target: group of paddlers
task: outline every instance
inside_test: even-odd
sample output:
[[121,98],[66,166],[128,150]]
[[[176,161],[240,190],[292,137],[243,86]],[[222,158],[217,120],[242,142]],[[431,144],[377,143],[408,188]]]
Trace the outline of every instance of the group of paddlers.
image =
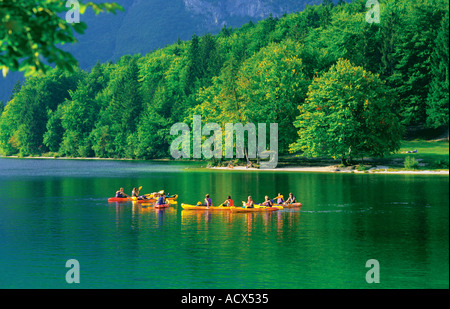
[[[296,203],[296,199],[293,193],[289,193],[289,195],[288,199],[284,199],[282,194],[278,192],[278,196],[270,200],[268,195],[265,196],[265,198],[264,202],[260,203],[261,206],[265,206],[270,207],[274,205],[280,205]],[[208,193],[206,195],[203,203],[199,202],[198,201],[197,206],[206,206],[208,207],[213,206],[212,201]],[[220,205],[225,206],[235,206],[234,202],[231,198],[231,196],[227,196],[227,199]],[[248,196],[247,203],[246,201],[245,206],[248,208],[253,208],[255,204],[251,196]]]

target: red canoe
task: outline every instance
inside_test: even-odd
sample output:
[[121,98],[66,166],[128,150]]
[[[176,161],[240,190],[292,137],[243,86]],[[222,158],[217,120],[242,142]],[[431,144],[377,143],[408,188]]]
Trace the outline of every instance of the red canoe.
[[170,204],[168,204],[156,205],[158,204],[154,205],[154,208],[165,208],[170,207]]
[[124,202],[133,201],[139,203],[151,203],[157,201],[154,199],[139,199],[133,198],[127,197],[129,198],[125,198],[111,197],[113,198],[108,198],[108,202]]
[[[110,197],[112,198],[108,198],[108,202],[127,202],[131,201],[139,203],[152,203],[156,202],[156,199],[152,198],[148,199],[138,199],[134,197],[127,197],[123,198],[115,197]],[[175,194],[175,195],[167,197],[166,196],[166,200],[176,201],[178,195]]]
[[302,207],[302,203],[292,203],[288,204],[279,204],[279,205],[284,207],[282,208],[300,208]]

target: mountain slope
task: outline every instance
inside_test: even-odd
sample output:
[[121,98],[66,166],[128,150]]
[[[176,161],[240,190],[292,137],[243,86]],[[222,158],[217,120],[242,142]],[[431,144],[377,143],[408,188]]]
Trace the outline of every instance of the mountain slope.
[[[115,61],[125,54],[144,54],[173,43],[179,38],[183,40],[189,40],[194,33],[201,35],[208,32],[213,34],[218,33],[223,26],[232,27],[238,27],[250,21],[256,22],[267,17],[271,14],[275,16],[303,10],[307,5],[320,4],[323,0],[181,0],[114,0],[119,4],[123,6],[126,11],[115,14],[103,14],[95,15],[91,10],[81,16],[81,20],[87,24],[88,28],[83,35],[78,35],[78,43],[62,47],[77,58],[81,69],[90,69],[98,61],[102,63],[109,61]],[[0,100],[6,103],[17,80],[24,81],[22,73],[10,73],[6,79],[0,78]]]

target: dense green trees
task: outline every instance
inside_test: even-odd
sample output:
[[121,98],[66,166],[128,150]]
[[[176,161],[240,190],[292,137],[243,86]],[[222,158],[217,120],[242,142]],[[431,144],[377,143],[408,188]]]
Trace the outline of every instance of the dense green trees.
[[308,156],[327,156],[335,158],[347,159],[347,163],[351,163],[351,157],[362,158],[366,156],[382,156],[399,149],[402,131],[399,121],[393,112],[393,100],[390,96],[387,88],[378,76],[366,71],[361,67],[355,67],[347,60],[341,59],[320,77],[315,78],[310,87],[304,104],[300,106],[300,115],[294,123],[299,130],[299,137],[296,143],[292,144],[291,150],[295,152],[301,150]]
[[75,89],[81,74],[80,72],[70,73],[66,73],[59,70],[52,70],[44,77],[37,76],[29,78],[21,88],[7,104],[0,120],[0,147],[3,154],[12,154],[19,153],[22,155],[28,155],[45,152],[47,148],[43,143],[43,137],[46,131],[47,122],[52,111],[56,109],[59,103],[62,102],[69,97],[69,91]]
[[241,73],[238,79],[238,90],[241,95],[241,104],[244,114],[250,123],[278,123],[279,131],[279,149],[285,153],[288,149],[289,145],[296,136],[296,131],[293,125],[296,116],[298,115],[297,106],[303,103],[306,95],[307,88],[310,82],[303,71],[302,59],[298,57],[301,47],[298,43],[286,39],[282,44],[273,43],[262,49],[242,65],[241,69]]
[[435,41],[434,48],[431,55],[431,72],[432,76],[427,101],[427,124],[433,127],[436,127],[449,124],[449,116],[448,112],[449,106],[449,25],[449,13],[448,10],[442,20],[441,25]]
[[310,156],[324,155],[341,158],[383,155],[398,148],[403,125],[427,124],[430,128],[448,124],[448,0],[390,1],[380,2],[381,22],[369,24],[365,20],[366,9],[364,0],[356,0],[351,3],[334,5],[329,0],[318,6],[309,6],[302,12],[277,18],[271,16],[257,24],[249,23],[238,29],[225,27],[216,35],[193,36],[189,42],[181,41],[143,56],[124,56],[116,63],[97,64],[90,72],[78,71],[69,74],[53,68],[43,77],[30,77],[11,97],[0,117],[0,154],[5,155],[26,155],[52,152],[65,156],[129,157],[146,159],[169,157],[169,146],[174,137],[170,135],[171,125],[181,121],[191,124],[193,114],[202,115],[202,121],[222,124],[232,122],[279,123],[279,148],[282,153],[301,151]]
[[[395,62],[395,68],[392,75],[386,78],[396,94],[398,98],[398,109],[401,114],[402,122],[406,125],[415,125],[427,122],[427,100],[430,84],[433,79],[431,59],[438,31],[445,13],[448,12],[448,1],[439,1],[441,0],[429,1],[422,0],[392,5],[397,8],[396,11],[401,14],[396,31],[398,36],[394,54]],[[448,50],[448,45],[443,48]]]

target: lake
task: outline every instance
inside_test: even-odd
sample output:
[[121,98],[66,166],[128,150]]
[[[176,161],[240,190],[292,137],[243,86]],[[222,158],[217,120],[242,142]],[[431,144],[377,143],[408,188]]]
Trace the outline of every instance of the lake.
[[[0,288],[149,288],[204,289],[215,288],[232,289],[377,288],[449,288],[449,175],[402,175],[208,170],[196,168],[198,164],[170,162],[93,160],[18,159],[0,158],[0,266]],[[267,195],[275,197],[279,191],[286,196],[292,191],[303,205],[302,209],[285,209],[269,213],[238,213],[182,210],[181,203],[194,204],[209,193],[215,205],[224,201],[229,194],[238,205],[250,195],[259,203]],[[163,189],[169,194],[179,194],[178,205],[159,210],[133,203],[108,203],[106,199],[122,186],[129,195],[132,188],[141,186],[145,194]],[[80,267],[80,284],[66,283],[66,260],[77,259]],[[365,263],[374,258],[379,264],[379,283],[367,283],[366,274],[375,269]]]

